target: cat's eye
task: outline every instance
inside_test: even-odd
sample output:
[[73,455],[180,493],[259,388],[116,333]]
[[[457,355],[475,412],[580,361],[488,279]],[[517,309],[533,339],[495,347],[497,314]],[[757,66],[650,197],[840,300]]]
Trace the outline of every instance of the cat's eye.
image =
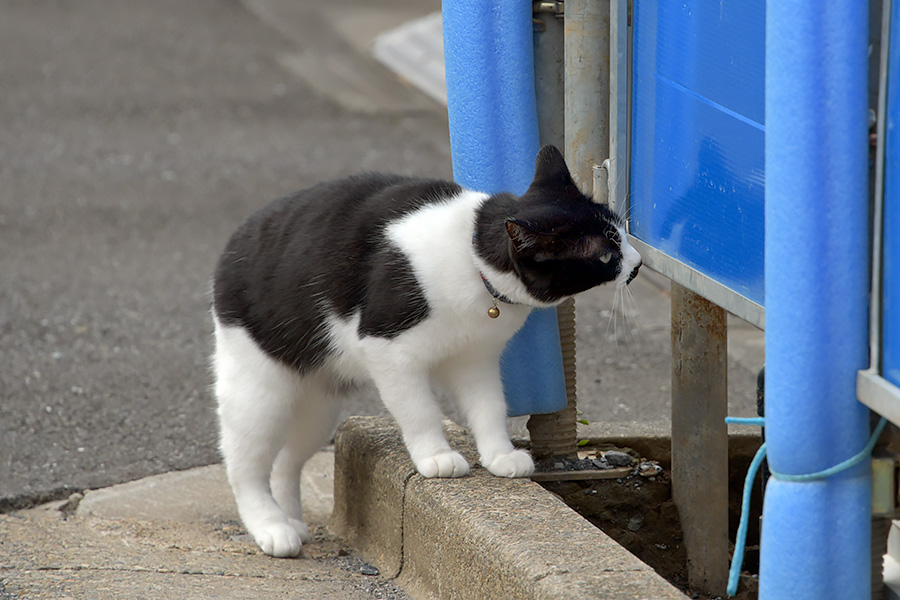
[[609,252],[599,257],[599,259],[603,264],[609,263],[612,257],[612,254],[613,253]]

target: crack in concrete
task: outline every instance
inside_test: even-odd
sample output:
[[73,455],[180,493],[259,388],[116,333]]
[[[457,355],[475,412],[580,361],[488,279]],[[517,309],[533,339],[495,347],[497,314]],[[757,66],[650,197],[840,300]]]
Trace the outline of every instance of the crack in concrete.
[[44,504],[69,498],[71,495],[84,492],[84,489],[65,485],[54,489],[33,492],[0,497],[0,514],[6,514],[21,510],[26,510]]
[[407,492],[409,483],[412,478],[418,473],[414,470],[405,477],[402,486],[402,496],[400,506],[400,553],[399,564],[395,578],[399,578],[403,571],[405,564],[405,528],[406,508]]
[[570,572],[566,569],[561,569],[557,567],[553,567],[548,571],[544,573],[539,574],[533,578],[533,582],[537,583],[542,580],[553,575],[562,574],[566,574]]

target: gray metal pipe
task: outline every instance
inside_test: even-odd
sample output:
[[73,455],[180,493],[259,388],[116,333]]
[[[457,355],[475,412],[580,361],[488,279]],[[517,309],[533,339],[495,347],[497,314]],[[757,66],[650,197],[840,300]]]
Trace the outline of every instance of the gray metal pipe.
[[576,183],[585,191],[593,194],[595,199],[607,201],[607,190],[592,190],[593,166],[602,164],[609,154],[610,3],[591,0],[567,0],[565,4],[565,127],[566,157]]

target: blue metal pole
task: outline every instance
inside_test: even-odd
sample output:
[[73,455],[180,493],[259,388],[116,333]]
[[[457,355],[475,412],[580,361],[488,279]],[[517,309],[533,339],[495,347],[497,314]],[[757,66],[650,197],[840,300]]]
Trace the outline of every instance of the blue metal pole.
[[[774,473],[805,474],[828,468],[862,450],[869,433],[868,410],[855,399],[856,370],[867,367],[868,341],[869,234],[867,190],[867,2],[859,0],[830,0],[826,2],[771,0],[767,4],[766,57],[766,200],[765,204],[766,430],[769,463]],[[868,599],[870,595],[871,476],[868,460],[861,465],[821,481],[791,482],[773,478],[767,488],[764,506],[760,582],[760,599]]]
[[[539,144],[534,84],[532,4],[521,0],[444,0],[442,8],[450,135],[454,176],[457,182],[469,188],[489,193],[509,192],[523,194],[531,182]],[[511,340],[502,358],[504,388],[510,415],[553,412],[566,406],[565,384],[555,308],[533,312],[524,328]]]

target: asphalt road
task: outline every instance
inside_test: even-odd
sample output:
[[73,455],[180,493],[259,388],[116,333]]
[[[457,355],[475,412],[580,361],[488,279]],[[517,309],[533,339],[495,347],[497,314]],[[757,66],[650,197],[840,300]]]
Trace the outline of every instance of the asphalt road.
[[335,34],[326,27],[310,28],[303,47],[265,24],[239,2],[228,0],[163,0],[150,3],[133,0],[29,1],[0,1],[0,122],[4,123],[0,146],[0,503],[73,488],[96,487],[149,474],[218,461],[207,360],[211,339],[208,292],[215,259],[233,228],[257,206],[271,198],[327,178],[370,169],[448,177],[451,173],[445,121],[437,104],[429,111],[350,112],[280,65],[282,57],[323,44]]
[[[365,56],[365,43],[376,31],[439,8],[438,1],[391,0],[377,5],[343,0],[322,5],[271,0],[78,0],[0,0],[0,317],[0,510],[66,493],[219,461],[207,358],[211,345],[209,290],[213,265],[230,232],[256,207],[270,199],[321,180],[367,169],[449,178],[450,158],[445,109],[397,82]],[[641,331],[610,318],[611,294],[600,291],[580,306],[584,411],[590,420],[667,419],[668,340],[665,283],[648,277],[632,284],[642,313],[631,318]],[[737,367],[738,400],[748,403],[753,368]],[[356,400],[352,412],[374,414],[383,410],[369,395]],[[759,347],[748,364],[761,363]]]

